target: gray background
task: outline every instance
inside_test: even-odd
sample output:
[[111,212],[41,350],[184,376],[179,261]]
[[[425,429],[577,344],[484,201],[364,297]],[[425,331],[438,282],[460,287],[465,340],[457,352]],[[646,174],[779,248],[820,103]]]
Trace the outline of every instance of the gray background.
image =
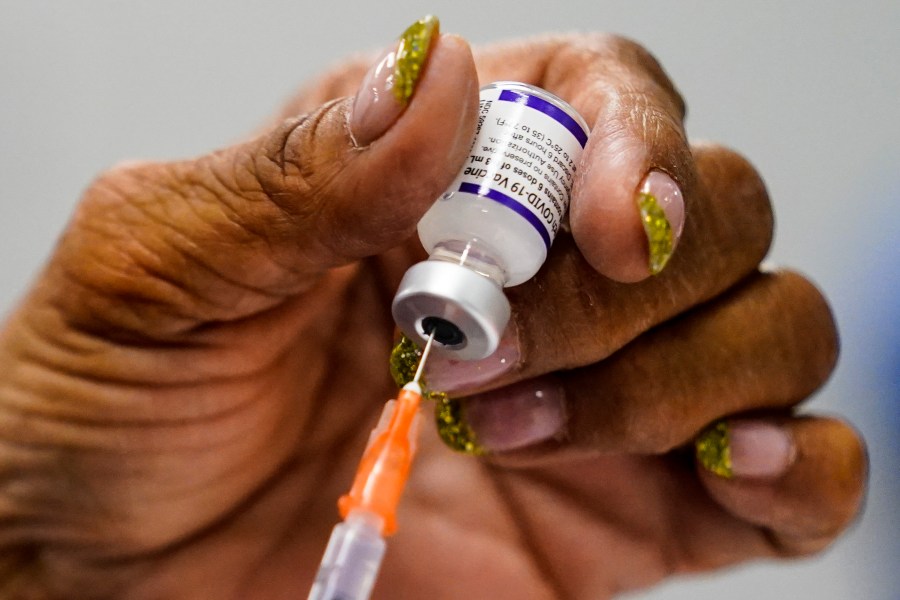
[[809,274],[829,295],[843,333],[843,357],[835,376],[813,402],[815,409],[845,414],[870,440],[872,484],[865,517],[823,557],[791,564],[757,564],[714,577],[681,579],[633,597],[701,600],[725,598],[900,599],[900,533],[898,509],[898,417],[900,346],[900,225],[900,119],[897,115],[900,84],[900,2],[735,2],[599,1],[579,3],[454,1],[369,3],[362,7],[345,0],[312,3],[296,1],[218,2],[149,1],[11,2],[0,1],[0,313],[10,310],[46,257],[84,186],[102,169],[123,158],[173,158],[199,153],[226,144],[258,125],[296,85],[353,50],[382,48],[412,20],[430,11],[441,17],[444,31],[457,31],[476,43],[546,31],[599,30],[622,33],[640,41],[659,57],[688,100],[690,136],[724,141],[747,155],[766,177],[776,208],[779,229],[770,262],[792,265]]

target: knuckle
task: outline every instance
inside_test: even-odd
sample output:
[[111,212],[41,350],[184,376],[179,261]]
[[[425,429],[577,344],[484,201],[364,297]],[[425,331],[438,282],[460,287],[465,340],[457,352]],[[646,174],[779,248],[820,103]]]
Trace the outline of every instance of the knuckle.
[[606,49],[614,55],[622,59],[640,62],[655,61],[652,55],[644,46],[632,39],[618,34],[605,34],[602,38]]
[[[670,115],[669,120],[674,120],[680,129],[680,123],[686,115],[686,102],[659,62],[649,51],[636,41],[616,34],[596,33],[572,34],[558,41],[558,49],[553,53],[552,68],[547,69],[568,78],[574,73],[585,73],[594,75],[593,91],[610,100],[623,93],[628,94],[629,89],[640,90],[657,105],[663,108]],[[583,78],[579,82],[583,89]]]
[[340,157],[344,154],[338,151],[349,146],[349,135],[338,142],[345,145],[341,148],[334,147],[336,137],[317,135],[324,128],[333,130],[345,128],[349,99],[338,99],[326,103],[311,113],[287,119],[272,133],[263,140],[262,150],[253,162],[254,173],[262,189],[273,201],[280,202],[288,198],[305,197],[309,198],[319,196],[329,181],[334,179],[343,166]]
[[[682,114],[681,110],[660,101],[660,95],[645,88],[626,88],[619,92],[617,111],[622,114],[625,127],[641,138],[652,148],[657,148],[661,154],[670,155],[674,148],[686,148],[687,144],[686,136],[681,123]],[[656,161],[664,157],[651,157]]]
[[[269,238],[282,229],[290,236],[298,229],[305,230],[322,242],[330,238],[312,223],[332,223],[336,220],[333,198],[342,171],[354,153],[346,151],[353,146],[346,123],[350,99],[344,98],[330,101],[310,113],[289,118],[260,141],[260,147],[249,163],[256,186],[267,199],[266,205],[275,212],[272,220],[283,225],[270,230]],[[346,135],[322,135],[322,130],[335,131],[347,131]],[[330,218],[322,218],[325,212]]]
[[83,307],[64,299],[62,303],[81,327],[100,327],[126,335],[142,335],[152,328],[165,335],[192,326],[206,313],[216,319],[232,309],[212,297],[211,290],[237,298],[239,294],[220,278],[228,262],[208,250],[210,246],[237,248],[258,242],[259,236],[240,215],[246,198],[246,175],[237,170],[237,164],[220,156],[186,163],[122,163],[99,175],[86,192],[54,258],[68,285],[83,291]]
[[141,227],[167,203],[176,193],[177,186],[167,165],[154,162],[127,161],[119,163],[101,173],[91,182],[77,206],[68,231],[77,239],[85,242],[84,248],[97,248],[104,244],[121,244],[129,240],[135,231],[147,228]]
[[687,115],[686,102],[669,77],[656,57],[642,45],[628,38],[616,35],[607,35],[605,43],[608,52],[625,64],[636,68],[649,78],[656,85],[654,90],[659,98],[667,100],[669,104],[668,108],[682,120]]
[[625,62],[642,62],[648,60],[655,60],[647,49],[636,41],[628,37],[618,34],[602,32],[587,32],[583,33],[575,33],[562,37],[559,42],[563,46],[576,50],[590,53],[595,57],[610,57]]
[[89,185],[82,200],[81,205],[92,206],[96,204],[123,203],[135,197],[142,188],[139,184],[140,180],[151,179],[145,175],[156,167],[156,163],[133,161],[124,161],[114,165],[97,176]]

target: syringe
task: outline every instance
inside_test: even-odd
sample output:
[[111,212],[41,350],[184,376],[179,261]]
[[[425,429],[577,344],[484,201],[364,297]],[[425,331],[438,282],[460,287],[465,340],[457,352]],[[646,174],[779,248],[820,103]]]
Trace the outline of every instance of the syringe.
[[334,528],[307,600],[367,600],[370,596],[386,547],[384,537],[396,532],[396,510],[409,473],[410,466],[415,452],[418,429],[418,410],[423,395],[419,381],[434,339],[433,330],[427,341],[413,379],[402,388],[396,399],[387,402],[378,425],[371,433],[368,445],[362,457],[350,492],[339,499],[338,506],[344,521]]

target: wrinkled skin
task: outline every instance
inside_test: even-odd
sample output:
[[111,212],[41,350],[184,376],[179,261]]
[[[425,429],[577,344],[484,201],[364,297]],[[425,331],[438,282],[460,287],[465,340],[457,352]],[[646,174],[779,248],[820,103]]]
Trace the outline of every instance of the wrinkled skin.
[[[797,273],[757,271],[772,236],[772,216],[762,180],[742,157],[717,146],[687,148],[682,127],[683,103],[655,61],[633,43],[605,36],[540,38],[481,50],[474,64],[464,41],[445,35],[437,41],[413,101],[391,130],[366,148],[354,148],[345,123],[351,96],[373,56],[349,61],[310,86],[284,111],[287,120],[245,144],[188,162],[124,164],[104,174],[89,188],[49,263],[0,337],[0,465],[3,469],[0,595],[11,598],[292,598],[305,596],[336,514],[333,502],[346,490],[362,448],[384,401],[395,393],[385,365],[394,334],[388,303],[405,268],[422,256],[413,235],[416,221],[457,171],[469,147],[480,80],[517,79],[546,87],[576,105],[594,129],[574,192],[570,230],[561,234],[542,273],[510,293],[523,356],[518,367],[485,389],[552,375],[566,391],[569,419],[565,435],[537,446],[478,459],[449,452],[428,424],[376,593],[380,598],[599,598],[650,585],[672,574],[715,569],[755,558],[807,555],[828,546],[858,511],[866,470],[863,444],[850,427],[832,418],[793,416],[794,408],[828,377],[837,355],[837,335],[828,307],[818,291]],[[719,418],[751,412],[790,430],[798,453],[788,472],[774,480],[723,479],[695,466],[689,446],[699,431]],[[631,204],[635,188],[651,166],[669,172],[685,191],[688,217],[680,246],[663,274],[646,280],[646,245]]]

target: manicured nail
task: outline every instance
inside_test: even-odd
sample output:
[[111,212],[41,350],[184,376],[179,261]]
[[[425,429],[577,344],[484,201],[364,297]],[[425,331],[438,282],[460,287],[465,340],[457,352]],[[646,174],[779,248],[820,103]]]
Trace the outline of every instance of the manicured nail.
[[518,334],[514,324],[510,323],[503,335],[496,351],[486,358],[472,361],[456,360],[446,356],[434,354],[425,368],[427,380],[431,388],[447,392],[452,392],[458,395],[469,390],[474,390],[510,371],[519,364],[520,356]]
[[783,474],[793,462],[796,453],[792,438],[787,431],[777,425],[760,421],[743,421],[729,424],[723,421],[706,430],[697,440],[695,444],[697,460],[704,468],[717,475],[727,478],[739,477],[750,478],[774,478]]
[[722,421],[705,430],[695,441],[695,453],[698,462],[707,470],[722,477],[729,478],[733,476],[728,424]]
[[411,340],[406,335],[401,335],[400,339],[392,350],[389,360],[389,368],[392,378],[399,389],[413,380],[420,360],[422,355],[422,350]]
[[451,398],[445,394],[436,394],[431,396],[435,403],[435,416],[438,434],[445,444],[451,449],[455,451],[475,456],[484,454],[484,450],[463,415],[463,407],[459,400]]
[[566,421],[564,390],[552,377],[518,383],[495,391],[466,398],[462,400],[447,399],[437,408],[438,430],[445,443],[453,449],[470,454],[481,454],[514,450],[561,437]]
[[398,44],[395,70],[394,95],[398,102],[405,105],[413,95],[417,83],[426,62],[432,39],[439,33],[439,21],[436,16],[428,15],[407,28],[401,36]]
[[350,129],[357,145],[365,146],[384,134],[402,113],[412,97],[427,60],[432,40],[439,34],[439,22],[437,18],[429,15],[413,24],[401,35],[397,45],[391,48],[367,73],[355,99],[350,120]]
[[788,431],[778,425],[762,421],[742,421],[730,424],[730,437],[732,470],[735,477],[759,478],[775,478],[785,473],[795,459],[796,451],[792,438]]
[[638,191],[637,200],[642,222],[649,246],[649,271],[654,275],[661,272],[673,253],[682,232],[684,221],[684,202],[680,189],[673,179],[663,172],[654,170],[646,176]]

